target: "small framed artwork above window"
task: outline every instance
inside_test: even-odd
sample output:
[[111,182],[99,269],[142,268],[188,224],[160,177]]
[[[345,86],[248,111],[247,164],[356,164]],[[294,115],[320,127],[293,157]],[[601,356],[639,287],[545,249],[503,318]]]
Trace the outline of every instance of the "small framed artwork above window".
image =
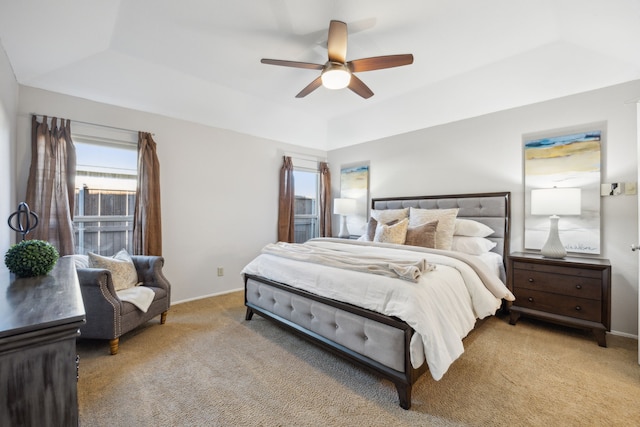
[[[540,250],[546,244],[551,227],[557,226],[561,242],[567,252],[591,254],[600,254],[600,203],[601,157],[602,145],[606,139],[606,121],[576,127],[523,135],[523,156],[525,211],[524,245],[526,249]],[[580,206],[573,209],[563,209],[559,200],[550,204],[554,206],[543,206],[544,201],[537,196],[550,193],[552,189],[563,189],[579,195],[578,202]],[[537,198],[532,205],[532,189]],[[555,209],[560,209],[564,212],[549,213]],[[549,216],[560,216],[551,222]]]

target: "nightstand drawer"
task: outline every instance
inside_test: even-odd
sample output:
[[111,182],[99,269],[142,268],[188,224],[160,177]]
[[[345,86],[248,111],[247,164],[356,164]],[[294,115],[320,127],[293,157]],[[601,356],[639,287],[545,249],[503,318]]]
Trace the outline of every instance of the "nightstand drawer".
[[542,264],[538,264],[520,261],[513,261],[513,269],[536,271],[549,273],[582,277],[588,277],[596,279],[601,279],[601,271],[586,269],[579,265],[573,266],[563,266]]
[[571,275],[557,274],[547,272],[530,270],[513,269],[513,284],[514,288],[523,288],[569,296],[597,300],[601,300],[602,296],[602,280],[591,278]]
[[601,305],[600,301],[561,295],[538,291],[530,289],[514,288],[514,293],[516,297],[515,305],[527,308],[571,317],[596,322],[601,322]]

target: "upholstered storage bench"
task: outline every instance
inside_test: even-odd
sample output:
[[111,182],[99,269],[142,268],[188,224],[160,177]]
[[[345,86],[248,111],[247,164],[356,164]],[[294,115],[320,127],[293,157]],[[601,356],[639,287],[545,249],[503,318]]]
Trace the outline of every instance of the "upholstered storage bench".
[[255,313],[290,328],[301,336],[340,356],[372,371],[393,382],[397,389],[401,408],[409,409],[411,404],[411,393],[412,385],[427,368],[426,363],[418,369],[411,367],[409,347],[414,330],[403,321],[348,304],[318,296],[296,288],[259,277],[246,275],[245,280],[245,303],[247,307],[246,320],[250,320]]

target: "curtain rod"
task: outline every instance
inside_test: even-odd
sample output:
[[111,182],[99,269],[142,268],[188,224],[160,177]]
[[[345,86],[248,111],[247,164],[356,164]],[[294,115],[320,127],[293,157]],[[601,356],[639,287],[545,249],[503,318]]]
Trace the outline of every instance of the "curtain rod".
[[[134,130],[107,125],[103,125],[94,123],[71,119],[65,119],[70,121],[87,125],[100,127],[123,131],[128,132],[133,132],[138,133],[139,131],[138,130]],[[30,113],[30,116],[34,116],[42,118],[46,115],[34,113]],[[49,115],[45,116],[50,118],[55,116]],[[148,132],[146,133],[150,133],[153,136],[155,136],[155,133]]]
[[292,158],[293,159],[316,161],[320,162],[322,161],[326,161],[326,157],[322,157],[310,154],[299,153],[295,152],[290,152],[284,151],[284,155]]

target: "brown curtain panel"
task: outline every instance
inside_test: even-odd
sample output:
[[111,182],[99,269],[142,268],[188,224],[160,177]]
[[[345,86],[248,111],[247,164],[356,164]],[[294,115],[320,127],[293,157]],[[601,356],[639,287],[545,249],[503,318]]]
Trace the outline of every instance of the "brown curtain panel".
[[332,224],[331,201],[331,183],[329,165],[325,162],[320,162],[319,166],[320,178],[320,201],[319,212],[320,216],[319,229],[319,233],[320,237],[332,237]]
[[32,232],[28,234],[27,238],[47,241],[55,247],[61,256],[74,254],[74,234],[72,217],[74,212],[76,163],[75,148],[71,138],[70,121],[61,119],[59,127],[57,118],[52,118],[50,128],[48,122],[48,118],[44,116],[41,123],[37,121],[37,117],[32,115],[32,129],[31,162],[27,186],[26,201],[30,209],[39,216],[39,224]]
[[291,157],[283,156],[283,165],[280,174],[279,201],[278,224],[278,241],[294,243],[294,205],[295,199],[293,169],[293,165]]
[[161,211],[160,190],[160,169],[156,151],[156,145],[150,133],[138,132],[138,173],[133,231],[133,253],[139,255],[162,255]]

